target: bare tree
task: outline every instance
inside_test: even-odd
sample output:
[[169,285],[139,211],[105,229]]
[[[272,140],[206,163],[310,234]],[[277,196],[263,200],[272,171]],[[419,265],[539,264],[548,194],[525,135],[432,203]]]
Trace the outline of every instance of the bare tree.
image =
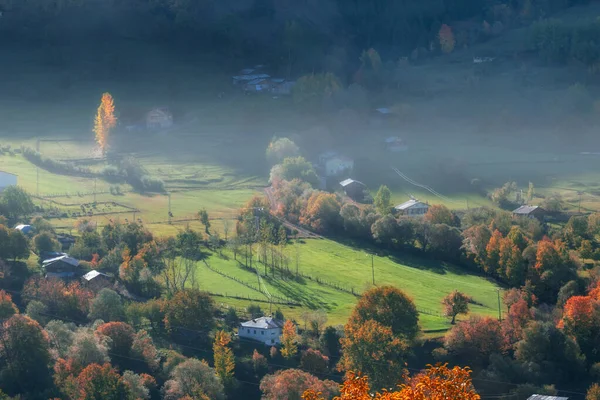
[[223,222],[223,230],[225,241],[228,241],[228,234],[230,230],[231,225],[231,221],[228,219],[224,219]]

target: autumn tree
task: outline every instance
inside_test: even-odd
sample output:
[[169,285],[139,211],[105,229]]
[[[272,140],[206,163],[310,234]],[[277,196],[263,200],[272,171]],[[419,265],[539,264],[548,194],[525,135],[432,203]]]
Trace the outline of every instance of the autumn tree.
[[319,350],[309,349],[302,352],[301,361],[301,368],[306,371],[310,373],[318,375],[327,373],[329,362],[329,358],[321,353]]
[[491,233],[488,227],[482,224],[480,225],[473,225],[463,231],[462,235],[463,237],[463,248],[468,256],[476,263],[481,266],[484,265],[485,261],[487,258],[487,253],[486,249],[491,237]]
[[101,102],[98,108],[94,124],[94,132],[96,136],[96,141],[103,154],[106,154],[108,147],[108,142],[111,131],[116,125],[117,120],[115,114],[115,109],[113,97],[108,93],[104,93],[101,98]]
[[268,363],[266,357],[260,353],[255,349],[254,349],[252,358],[253,368],[255,373],[259,376],[260,376],[265,373],[268,367]]
[[283,327],[282,332],[280,339],[282,345],[281,352],[282,356],[287,359],[293,358],[297,353],[298,350],[297,345],[297,337],[296,328],[294,324],[291,320],[286,320]]
[[359,325],[369,320],[374,320],[385,326],[390,327],[394,335],[402,336],[411,341],[416,338],[419,331],[418,322],[418,313],[414,303],[403,291],[391,286],[381,286],[366,291],[361,297],[354,309],[349,319],[349,324],[355,325]]
[[37,322],[24,315],[14,315],[2,323],[2,328],[0,332],[0,370],[0,386],[9,393],[40,393],[50,382],[50,378],[48,366],[50,362],[49,339],[46,333]]
[[90,307],[89,318],[93,320],[101,319],[106,322],[116,321],[120,321],[124,319],[125,315],[124,309],[120,295],[108,288],[103,288],[91,302]]
[[472,299],[470,297],[456,290],[446,296],[442,301],[442,305],[444,306],[444,314],[447,316],[452,318],[451,323],[453,326],[455,323],[455,319],[458,314],[462,314],[466,315],[469,311],[469,303]]
[[562,319],[559,323],[559,326],[564,328],[565,333],[574,338],[584,354],[585,354],[589,362],[593,362],[600,361],[600,357],[597,354],[597,349],[600,344],[600,302],[591,296],[573,296],[567,300],[564,306]]
[[186,331],[193,331],[196,333],[201,333],[205,339],[208,333],[214,327],[215,321],[214,317],[215,313],[214,301],[206,292],[202,292],[196,289],[187,289],[179,291],[173,295],[173,297],[165,301],[162,307],[164,314],[164,320],[165,326],[169,332]]
[[453,32],[451,27],[443,23],[438,33],[439,42],[442,52],[446,53],[450,53],[454,50],[455,44],[455,40]]
[[453,326],[451,330],[446,334],[444,341],[444,345],[451,356],[456,357],[457,360],[463,360],[467,359],[475,365],[483,365],[489,360],[489,356],[493,354],[502,352],[502,335],[500,322],[496,319],[488,317],[471,316],[469,320],[460,322]]
[[218,331],[215,336],[215,339],[213,344],[214,364],[215,371],[217,375],[226,386],[232,382],[235,365],[235,359],[232,351],[230,347],[228,347],[231,341],[230,335],[224,331]]
[[454,214],[450,209],[444,205],[440,204],[434,204],[429,208],[424,216],[425,221],[434,224],[445,224],[451,226],[458,226],[458,220]]
[[340,339],[342,346],[342,357],[339,362],[338,369],[348,371],[357,370],[369,375],[378,387],[388,387],[398,382],[402,375],[404,364],[410,349],[410,344],[405,338],[396,336],[391,327],[382,324],[372,319],[356,324],[350,323],[346,325],[344,338]]
[[376,194],[374,198],[374,204],[378,212],[383,215],[388,215],[391,211],[391,192],[386,185],[381,185]]
[[108,322],[101,325],[96,328],[96,334],[103,335],[110,338],[109,345],[110,352],[124,356],[128,356],[130,353],[134,338],[135,332],[133,328],[128,324],[121,322]]
[[288,369],[284,370],[280,370],[271,375],[267,375],[260,381],[260,388],[263,394],[262,400],[300,400],[304,391],[311,390],[317,393],[321,393],[325,398],[329,399],[338,393],[338,384],[329,380],[320,380],[316,377],[306,372],[296,369]]
[[571,280],[575,277],[575,269],[567,250],[563,242],[559,241],[541,240],[537,245],[535,260],[534,270],[540,282],[536,287],[537,293],[540,298],[547,301],[555,301],[559,290],[565,283]]
[[89,307],[93,294],[90,290],[83,288],[76,280],[68,284],[60,280],[55,279],[33,278],[26,282],[23,291],[23,298],[28,300],[35,299],[44,303],[52,312],[57,318],[61,318],[78,321],[84,320],[88,316]]
[[594,383],[589,387],[587,391],[585,400],[600,400],[600,386],[598,383]]
[[9,318],[15,314],[19,314],[19,311],[16,305],[12,301],[12,296],[3,290],[0,290],[0,320],[4,320]]
[[340,214],[341,205],[335,194],[323,192],[315,192],[309,197],[306,208],[303,212],[300,219],[300,223],[309,227],[318,232],[327,232],[335,229],[339,226],[340,219],[339,212]]
[[294,103],[303,104],[313,107],[321,107],[323,100],[330,98],[333,94],[342,89],[342,85],[338,77],[331,73],[315,73],[303,76],[299,78],[293,88],[292,92]]
[[103,365],[93,364],[86,367],[77,377],[75,382],[76,390],[70,397],[74,399],[83,400],[118,400],[127,399],[129,395],[128,387],[118,373],[109,363]]

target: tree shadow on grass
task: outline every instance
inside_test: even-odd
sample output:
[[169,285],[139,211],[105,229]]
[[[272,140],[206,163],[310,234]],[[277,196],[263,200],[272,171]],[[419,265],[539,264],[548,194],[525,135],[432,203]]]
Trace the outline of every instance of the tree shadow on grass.
[[282,280],[274,279],[271,276],[265,279],[270,285],[278,290],[282,294],[301,303],[311,309],[323,309],[327,311],[331,310],[334,307],[338,304],[333,302],[328,303],[323,301],[322,297],[310,292],[309,288],[304,288],[305,284],[294,285]]

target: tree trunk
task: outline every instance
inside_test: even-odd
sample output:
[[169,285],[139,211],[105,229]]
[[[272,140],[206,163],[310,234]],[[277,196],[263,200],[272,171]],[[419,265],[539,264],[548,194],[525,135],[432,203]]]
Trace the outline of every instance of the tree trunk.
[[451,322],[452,325],[456,324],[455,323],[456,314],[453,314]]

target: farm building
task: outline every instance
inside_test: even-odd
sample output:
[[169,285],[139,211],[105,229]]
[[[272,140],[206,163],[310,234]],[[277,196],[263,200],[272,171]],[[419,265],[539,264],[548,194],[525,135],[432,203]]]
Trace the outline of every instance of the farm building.
[[46,278],[73,278],[77,275],[79,268],[79,261],[65,254],[61,256],[43,261],[42,266],[46,274]]
[[409,216],[421,216],[427,213],[429,206],[428,204],[418,201],[417,199],[411,198],[411,199],[401,204],[394,207],[394,211],[402,215]]
[[160,107],[154,109],[150,111],[146,114],[146,125],[147,129],[151,130],[156,129],[163,129],[170,128],[173,124],[173,116],[169,109],[165,107]]
[[353,169],[354,165],[354,161],[350,158],[345,156],[337,155],[326,160],[323,165],[324,165],[325,175],[329,177],[339,175],[343,173],[348,173]]
[[546,213],[544,209],[538,206],[534,206],[524,205],[512,211],[513,216],[530,218],[532,219],[534,218],[539,219],[543,219]]
[[270,345],[279,344],[283,326],[283,322],[270,317],[262,317],[241,323],[238,329],[238,337],[243,338],[250,339],[262,342],[266,345]]
[[271,90],[273,86],[273,84],[270,79],[266,78],[257,78],[244,84],[244,91],[248,93],[254,93],[267,92]]
[[110,276],[101,272],[93,270],[82,276],[83,285],[88,288],[95,292],[97,292],[104,288],[108,288],[112,287],[112,280]]
[[24,224],[20,224],[16,226],[15,227],[14,229],[19,231],[25,235],[28,235],[29,233],[33,233],[33,227],[30,225]]
[[405,151],[407,150],[407,146],[405,142],[403,140],[396,136],[392,136],[385,139],[385,145],[387,150],[391,152],[396,152]]
[[17,185],[17,175],[8,172],[0,171],[0,192],[2,192],[6,187],[14,185]]
[[367,188],[365,184],[359,181],[351,179],[347,179],[340,182],[340,184],[346,194],[352,199],[356,201],[361,201],[364,197],[365,191]]

